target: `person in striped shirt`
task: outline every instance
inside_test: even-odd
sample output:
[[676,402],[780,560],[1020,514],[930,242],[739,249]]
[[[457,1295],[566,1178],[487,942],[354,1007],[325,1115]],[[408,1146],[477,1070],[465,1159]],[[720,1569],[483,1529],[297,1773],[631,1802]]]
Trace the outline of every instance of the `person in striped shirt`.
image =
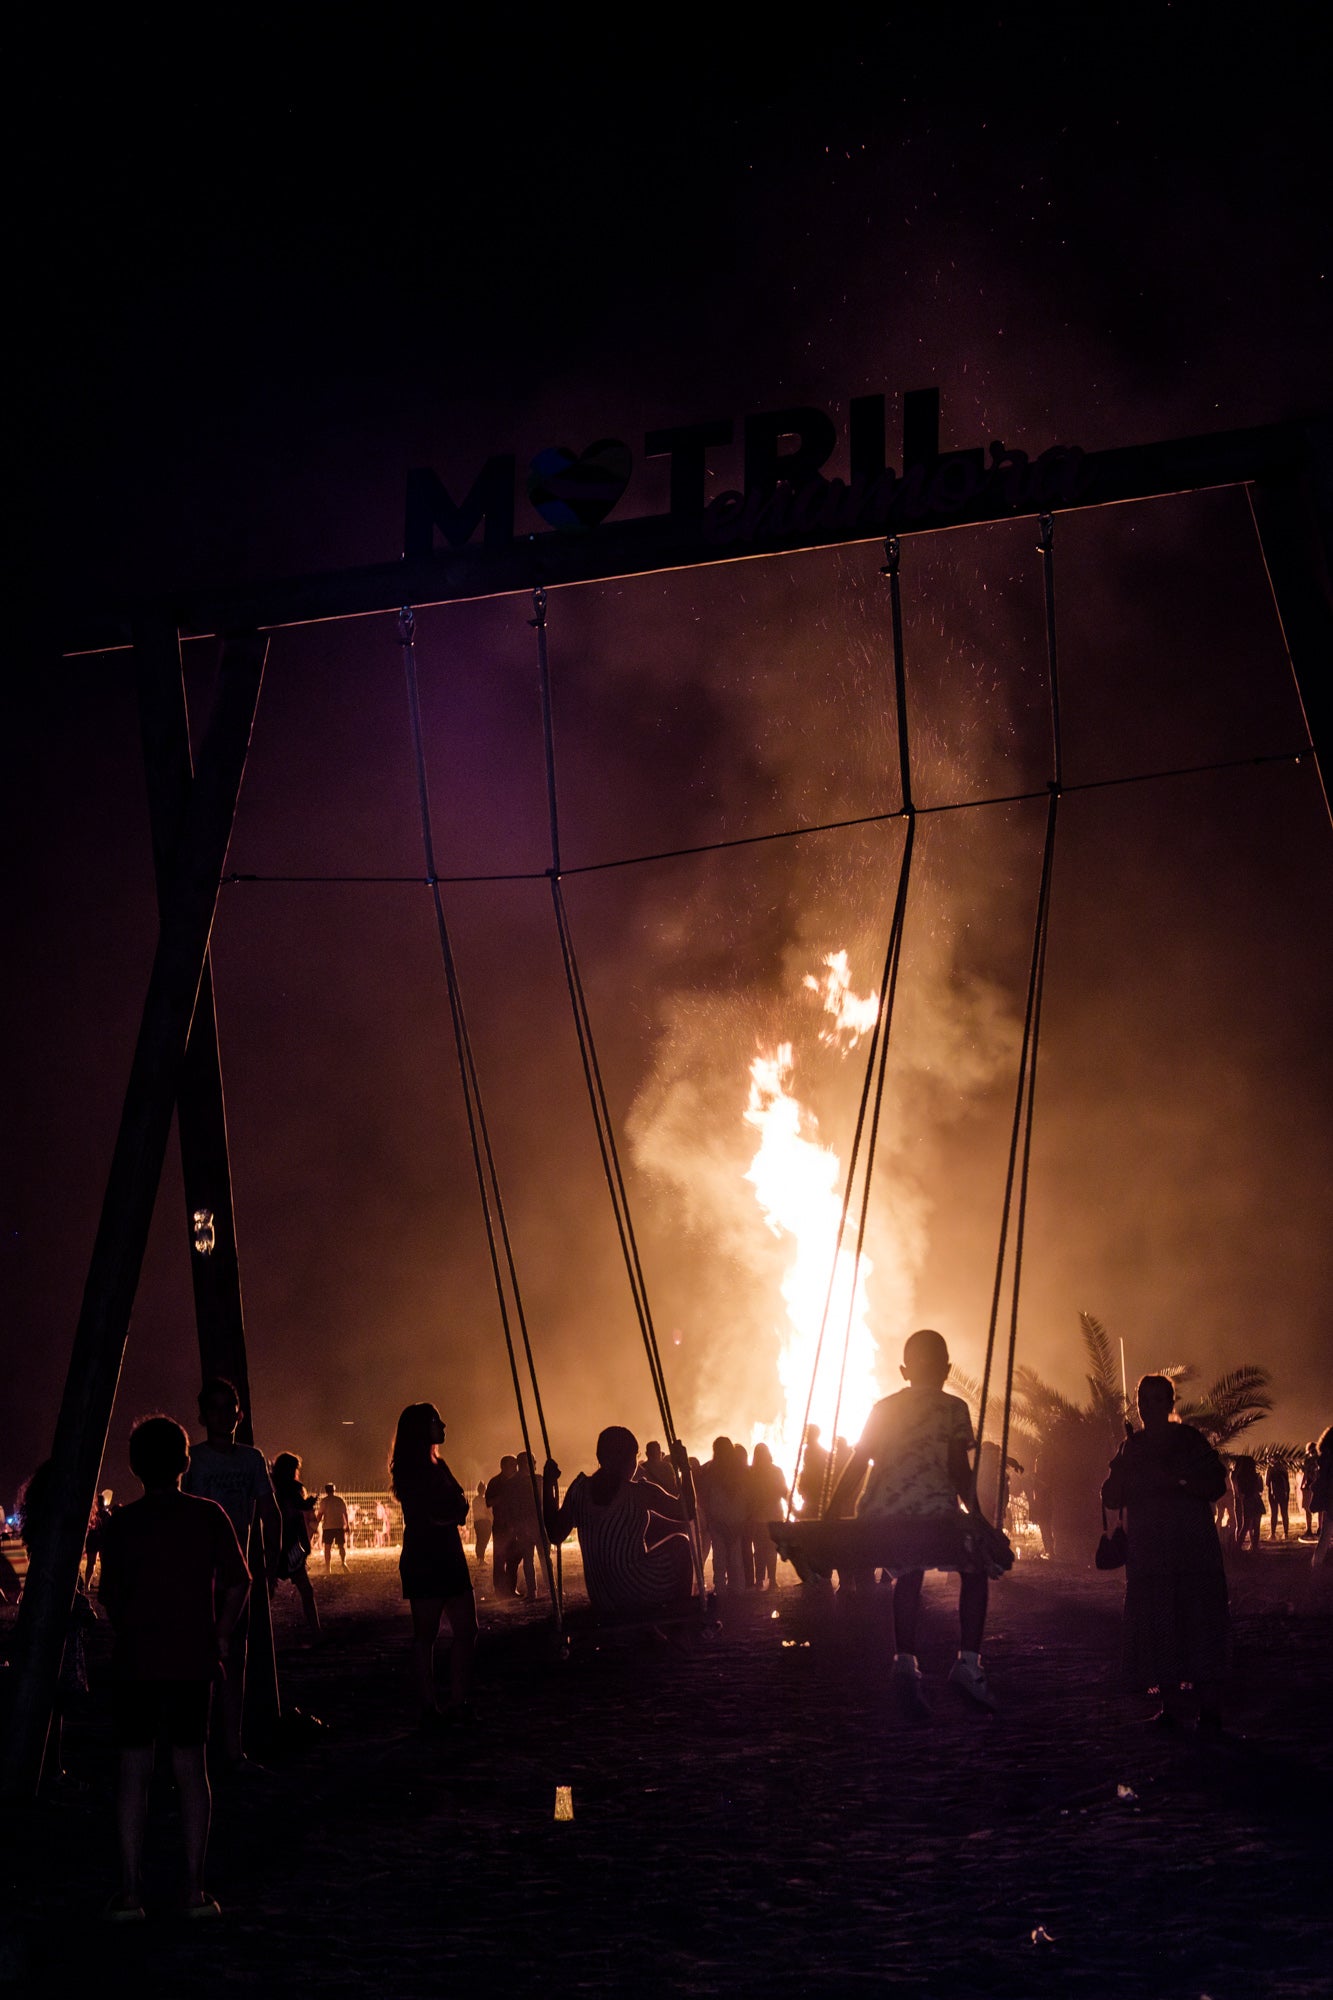
[[589,1599],[594,1611],[617,1613],[660,1610],[690,1594],[692,1570],[685,1510],[678,1499],[650,1483],[635,1480],[639,1443],[627,1428],[612,1425],[601,1432],[596,1443],[597,1472],[575,1476],[562,1503],[558,1500],[559,1465],[549,1459],[544,1469],[543,1493],[545,1524],[553,1546],[562,1543],[572,1531],[577,1531]]

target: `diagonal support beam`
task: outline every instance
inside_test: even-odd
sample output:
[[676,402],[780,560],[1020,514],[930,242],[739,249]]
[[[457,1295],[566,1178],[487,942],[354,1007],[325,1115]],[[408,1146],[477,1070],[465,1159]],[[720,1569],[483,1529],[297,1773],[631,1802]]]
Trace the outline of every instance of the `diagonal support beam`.
[[199,990],[262,681],[268,640],[248,635],[224,643],[215,702],[190,795],[141,1021],[52,1449],[54,1504],[49,1536],[34,1554],[16,1629],[12,1700],[0,1760],[0,1793],[12,1800],[31,1799],[37,1789],[70,1611]]
[[[240,1442],[253,1445],[252,1408],[224,1096],[210,954],[206,955],[177,1096],[177,1121],[185,1199],[185,1245],[191,1273],[202,1381],[221,1375],[236,1385],[241,1407]],[[188,710],[178,631],[167,623],[144,621],[134,633],[136,681],[160,918],[166,919],[176,861],[194,782]],[[271,1739],[280,1714],[280,1697],[267,1591],[259,1589],[252,1594],[244,1660],[245,1730],[257,1744]],[[247,1550],[254,1576],[264,1575],[263,1524],[252,1526],[255,1547]]]
[[[202,1379],[221,1374],[236,1384],[243,1413],[239,1441],[253,1443],[244,1317],[210,954],[205,960],[176,1101],[185,1197],[186,1244],[189,1249]],[[144,624],[135,630],[135,669],[159,913],[165,921],[177,852],[194,782],[187,706],[178,633],[170,625]],[[198,1247],[204,1232],[194,1230],[196,1214],[210,1218],[211,1248]]]

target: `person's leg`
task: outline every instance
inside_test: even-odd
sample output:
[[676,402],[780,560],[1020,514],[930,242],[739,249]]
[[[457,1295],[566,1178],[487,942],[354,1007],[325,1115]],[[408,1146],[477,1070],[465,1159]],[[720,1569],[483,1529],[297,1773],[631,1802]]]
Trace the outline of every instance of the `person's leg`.
[[445,1601],[439,1597],[410,1599],[413,1628],[412,1669],[414,1689],[422,1717],[426,1716],[437,1707],[434,1671],[434,1648]]
[[470,1591],[447,1599],[443,1605],[453,1634],[450,1655],[450,1688],[452,1705],[459,1706],[465,1704],[469,1698],[478,1629],[474,1596]]
[[142,1903],[142,1861],[147,1818],[149,1785],[154,1765],[154,1745],[150,1742],[147,1746],[136,1745],[121,1748],[117,1775],[116,1808],[121,1877],[120,1906],[129,1909]]
[[344,1534],[340,1534],[337,1538],[337,1546],[342,1570],[346,1573],[347,1565],[346,1539]]
[[200,1904],[207,1901],[203,1879],[211,1816],[211,1798],[203,1743],[172,1746],[173,1770],[179,1794],[186,1867],[186,1904]]
[[522,1564],[524,1576],[526,1598],[531,1603],[536,1599],[535,1545],[527,1544],[522,1551]]
[[302,1604],[308,1630],[313,1638],[319,1638],[321,1634],[320,1620],[311,1582],[307,1569],[304,1565],[292,1573],[292,1580]]
[[960,1578],[960,1650],[980,1655],[988,1606],[988,1577],[984,1574],[965,1573]]
[[323,1554],[326,1576],[331,1572],[333,1538],[331,1534],[323,1534],[322,1539]]
[[902,1574],[895,1580],[893,1588],[893,1617],[896,1654],[915,1658],[921,1594],[925,1573],[919,1570]]

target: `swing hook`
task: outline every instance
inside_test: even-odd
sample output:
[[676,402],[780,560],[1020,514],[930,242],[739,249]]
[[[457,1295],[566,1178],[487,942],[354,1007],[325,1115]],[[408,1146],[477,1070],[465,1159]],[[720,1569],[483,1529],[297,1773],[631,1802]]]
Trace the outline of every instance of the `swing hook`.
[[1050,513],[1044,513],[1038,517],[1038,527],[1039,537],[1038,548],[1041,553],[1048,555],[1052,553],[1053,547],[1054,519]]
[[884,545],[885,561],[881,567],[880,573],[895,578],[899,574],[900,554],[900,538],[894,534],[886,538]]
[[400,610],[398,621],[398,637],[401,645],[410,646],[414,644],[415,630],[415,617],[412,607],[405,605]]
[[533,591],[533,599],[534,615],[528,622],[535,629],[544,630],[546,619],[547,591],[543,585],[536,585]]

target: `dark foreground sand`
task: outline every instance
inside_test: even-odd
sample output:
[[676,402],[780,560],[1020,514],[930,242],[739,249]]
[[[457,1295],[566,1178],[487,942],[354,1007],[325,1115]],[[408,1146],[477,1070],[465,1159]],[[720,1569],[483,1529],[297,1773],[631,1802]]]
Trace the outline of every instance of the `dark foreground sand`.
[[[67,1765],[87,1791],[1,1820],[0,1988],[57,1995],[433,1995],[520,1985],[545,1994],[1052,1996],[1141,1994],[1147,2000],[1291,2000],[1329,1993],[1333,1583],[1311,1577],[1308,1549],[1265,1548],[1231,1570],[1236,1639],[1232,1741],[1208,1747],[1157,1739],[1115,1685],[1121,1579],[1028,1561],[995,1589],[987,1657],[1004,1713],[994,1720],[967,1711],[942,1685],[953,1650],[953,1584],[931,1578],[923,1656],[938,1714],[927,1728],[902,1725],[889,1710],[882,1600],[841,1608],[794,1585],[724,1608],[721,1634],[684,1655],[660,1648],[550,1662],[535,1615],[485,1598],[478,1727],[466,1742],[425,1742],[408,1730],[404,1618],[391,1559],[368,1555],[320,1589],[329,1643],[303,1652],[295,1598],[282,1591],[276,1613],[285,1702],[323,1718],[327,1729],[259,1775],[217,1784],[210,1878],[226,1912],[214,1925],[187,1925],[169,1915],[178,1837],[169,1783],[156,1795],[150,1836],[152,1921],[136,1929],[104,1927],[97,1912],[114,1884],[110,1753],[100,1692],[69,1734]],[[556,1786],[572,1787],[574,1822],[553,1819]],[[98,1635],[92,1665],[104,1685],[105,1638]]]

